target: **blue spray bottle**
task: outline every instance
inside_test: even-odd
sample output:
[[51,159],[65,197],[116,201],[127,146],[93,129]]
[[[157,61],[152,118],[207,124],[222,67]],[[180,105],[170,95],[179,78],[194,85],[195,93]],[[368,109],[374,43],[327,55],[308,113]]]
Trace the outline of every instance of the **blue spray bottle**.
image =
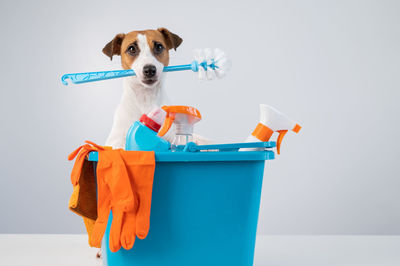
[[162,125],[166,115],[166,113],[163,109],[159,108],[154,108],[151,112],[147,114],[143,114],[139,121],[134,122],[128,131],[126,138],[126,142],[125,149],[128,150],[153,151],[169,151],[171,144],[159,136],[157,134]]

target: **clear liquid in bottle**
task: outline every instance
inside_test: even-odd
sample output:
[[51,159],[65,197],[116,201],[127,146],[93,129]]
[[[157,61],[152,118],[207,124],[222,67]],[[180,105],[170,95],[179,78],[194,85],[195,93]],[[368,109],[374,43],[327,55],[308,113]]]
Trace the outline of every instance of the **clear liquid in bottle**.
[[175,152],[176,151],[183,151],[183,149],[188,142],[192,142],[193,140],[192,134],[176,134],[172,143],[171,144],[171,151]]

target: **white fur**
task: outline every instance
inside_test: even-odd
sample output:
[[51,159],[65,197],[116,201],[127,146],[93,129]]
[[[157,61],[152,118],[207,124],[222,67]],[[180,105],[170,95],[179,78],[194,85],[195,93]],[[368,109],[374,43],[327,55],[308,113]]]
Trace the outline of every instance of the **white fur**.
[[[164,75],[163,72],[163,64],[156,59],[151,52],[145,35],[139,34],[138,37],[138,45],[140,49],[140,53],[134,62],[131,67],[135,71],[136,76],[124,78],[122,99],[115,112],[112,128],[105,144],[107,146],[111,146],[115,149],[120,148],[125,149],[126,136],[127,132],[132,124],[139,119],[141,115],[150,112],[155,106],[159,106],[170,104],[162,88]],[[143,76],[143,68],[147,63],[156,66],[157,70],[156,76],[158,81],[154,84],[148,85],[142,82]],[[207,139],[194,135],[194,141],[199,144],[206,144],[210,142]],[[173,128],[163,137],[171,142],[174,135],[174,128]]]
[[[138,78],[141,80],[144,78],[143,73],[143,67],[148,64],[155,65],[157,70],[155,78],[159,79],[162,76],[164,65],[155,58],[152,53],[148,44],[146,36],[142,34],[138,34],[137,40],[138,42],[138,46],[140,50],[140,55],[136,58],[131,67],[135,72]],[[148,85],[141,83],[144,85],[150,87],[148,88],[154,87],[154,84],[150,85]]]
[[128,129],[134,122],[138,120],[142,114],[150,112],[155,105],[160,106],[166,104],[164,94],[161,88],[162,86],[162,81],[158,82],[151,90],[145,84],[141,84],[137,77],[125,77],[123,84],[123,92],[121,101],[115,112],[112,128],[105,145],[115,148],[125,148],[125,140]]

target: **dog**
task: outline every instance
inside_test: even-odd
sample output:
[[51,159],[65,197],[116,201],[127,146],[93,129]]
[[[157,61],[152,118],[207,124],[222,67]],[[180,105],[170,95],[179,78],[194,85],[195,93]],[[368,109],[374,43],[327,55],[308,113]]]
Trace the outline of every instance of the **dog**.
[[[162,88],[164,79],[163,68],[169,64],[169,51],[172,49],[176,50],[182,43],[182,38],[165,28],[159,28],[155,30],[133,31],[126,34],[117,34],[110,42],[106,44],[102,51],[106,55],[112,60],[114,55],[120,55],[123,69],[133,69],[137,76],[125,77],[123,83],[123,93],[121,101],[115,112],[111,131],[106,141],[105,145],[115,148],[125,148],[125,140],[127,132],[134,121],[139,120],[140,116],[149,112],[156,106],[160,107],[169,103],[167,96]],[[165,138],[171,142],[173,134],[168,133]]]
[[[123,93],[121,101],[116,110],[114,115],[112,129],[104,145],[113,147],[114,149],[125,148],[126,134],[133,122],[139,120],[140,116],[149,112],[154,108],[170,104],[166,94],[162,88],[164,80],[163,68],[169,64],[169,51],[172,49],[176,50],[182,43],[182,38],[165,28],[159,28],[155,30],[133,31],[126,34],[121,33],[116,35],[111,41],[106,44],[102,51],[106,55],[112,60],[113,56],[118,55],[121,57],[121,64],[124,69],[133,69],[137,76],[125,77],[123,83]],[[208,144],[212,141],[198,135],[193,135],[193,141],[198,144]],[[163,137],[171,142],[174,135],[174,127]],[[97,257],[101,258],[101,250],[97,252]]]

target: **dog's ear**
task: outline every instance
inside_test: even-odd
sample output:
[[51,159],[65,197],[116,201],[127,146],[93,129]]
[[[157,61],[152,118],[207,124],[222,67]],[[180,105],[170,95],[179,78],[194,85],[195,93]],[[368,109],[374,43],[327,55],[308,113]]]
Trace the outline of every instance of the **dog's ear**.
[[159,28],[157,29],[160,33],[161,32],[165,39],[168,47],[168,49],[170,49],[174,48],[174,50],[181,44],[183,40],[177,35],[169,31],[168,29],[164,28]]
[[106,44],[102,51],[103,53],[109,57],[110,57],[110,60],[112,60],[113,55],[120,55],[121,53],[121,45],[123,40],[125,36],[125,34],[121,33],[115,36],[113,40]]

